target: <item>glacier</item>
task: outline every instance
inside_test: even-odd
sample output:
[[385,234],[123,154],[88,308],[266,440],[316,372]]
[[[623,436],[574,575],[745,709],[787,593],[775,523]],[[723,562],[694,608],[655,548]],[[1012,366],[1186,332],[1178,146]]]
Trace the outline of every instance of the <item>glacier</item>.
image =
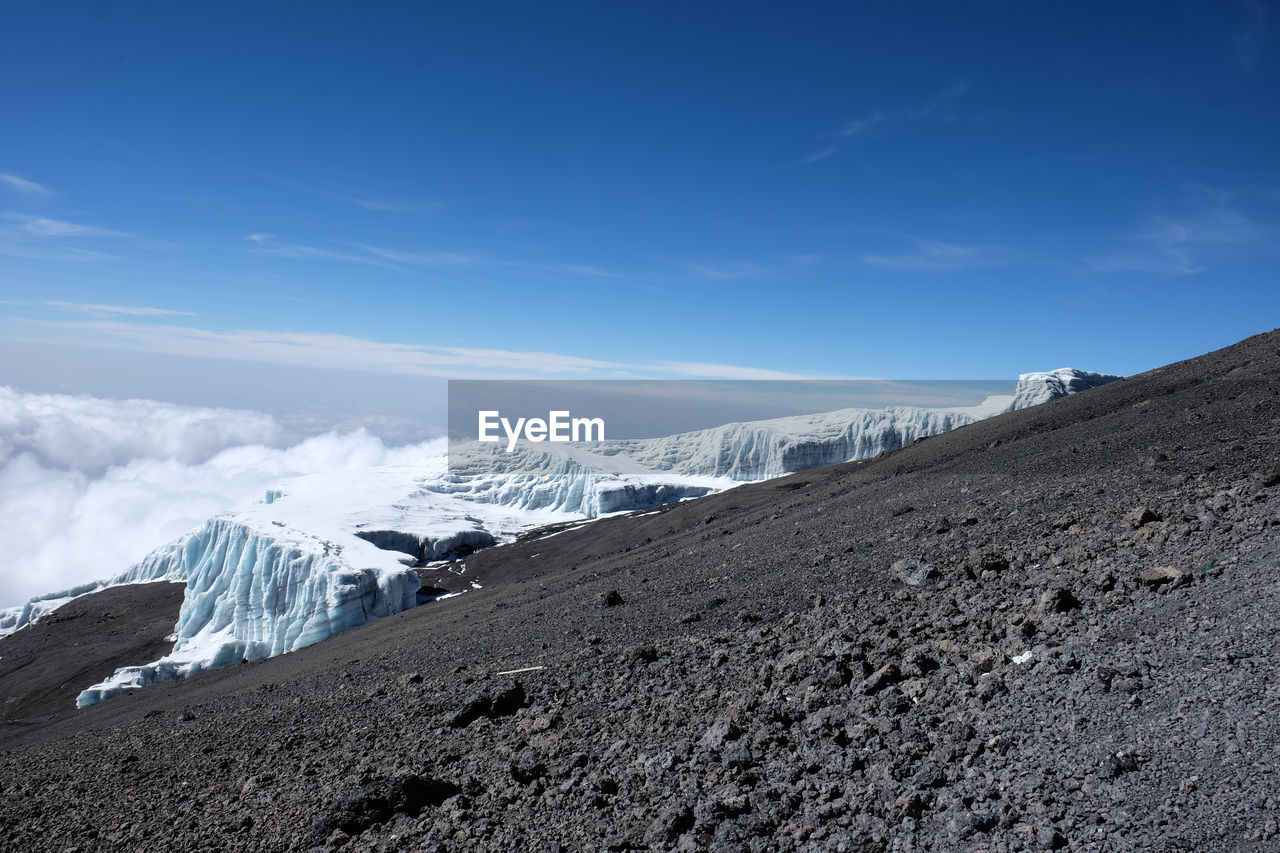
[[0,637],[34,621],[74,597],[114,585],[169,580],[187,583],[170,653],[157,661],[124,667],[78,694],[77,705],[82,708],[127,690],[188,677],[207,670],[291,652],[367,622],[417,606],[422,565],[510,539],[528,528],[646,508],[825,465],[870,457],[979,420],[1067,396],[1120,377],[1065,368],[1022,375],[1013,394],[992,396],[976,406],[859,408],[733,424],[653,439],[613,440],[584,446],[521,443],[512,454],[479,442],[450,450],[451,457],[429,457],[417,463],[295,477],[268,492],[261,502],[215,517],[111,579],[40,597],[0,614]]
[[118,668],[110,677],[79,692],[76,705],[83,708],[125,691],[187,677],[209,670],[295,651],[333,635],[416,606],[422,582],[414,566],[495,543],[494,530],[509,536],[526,527],[555,523],[571,517],[562,513],[514,512],[499,506],[480,506],[429,490],[444,472],[444,458],[432,458],[418,465],[399,465],[312,475],[293,479],[267,493],[262,502],[214,518],[175,541],[155,551],[122,576],[126,582],[176,578],[187,582],[170,653],[154,662]]
[[158,569],[188,577],[171,654],[149,664],[121,668],[105,681],[83,690],[76,699],[81,708],[124,690],[186,677],[210,669],[287,653],[383,616],[413,607],[421,582],[411,569],[354,568],[343,555],[344,546],[292,530],[266,536],[243,519],[231,516],[214,518],[200,528],[152,554],[146,560]]
[[550,509],[593,517],[706,494],[744,482],[769,479],[825,465],[868,458],[983,419],[1057,399],[1121,377],[1065,368],[1021,375],[1013,395],[993,395],[975,406],[857,408],[731,424],[653,439],[613,440],[583,446],[520,442],[512,453],[492,444],[475,442],[450,449],[452,477],[438,489],[474,501],[527,509]]

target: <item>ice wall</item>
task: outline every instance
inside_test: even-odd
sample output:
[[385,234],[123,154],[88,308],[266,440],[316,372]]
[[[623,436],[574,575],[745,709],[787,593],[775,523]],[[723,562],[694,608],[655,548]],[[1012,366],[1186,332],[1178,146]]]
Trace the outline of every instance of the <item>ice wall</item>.
[[404,567],[357,568],[343,555],[348,547],[292,530],[269,534],[234,516],[219,517],[147,557],[135,569],[140,576],[186,576],[187,588],[175,633],[173,652],[156,662],[119,669],[111,677],[80,692],[76,706],[86,707],[125,690],[182,678],[207,670],[291,652],[367,622],[414,607],[420,582],[416,572]]
[[590,517],[703,494],[744,482],[768,479],[825,465],[868,458],[983,419],[1076,393],[1120,377],[1067,369],[1021,375],[1014,395],[992,396],[977,406],[936,408],[898,406],[881,409],[854,408],[824,413],[739,423],[654,439],[605,441],[589,448],[523,443],[510,453],[502,446],[476,443],[451,449],[451,477],[439,488],[472,501],[529,509],[552,509]]

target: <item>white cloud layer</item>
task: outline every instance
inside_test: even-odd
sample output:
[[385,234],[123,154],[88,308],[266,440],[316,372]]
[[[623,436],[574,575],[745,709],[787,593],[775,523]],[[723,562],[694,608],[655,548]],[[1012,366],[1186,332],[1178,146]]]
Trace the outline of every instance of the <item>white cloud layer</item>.
[[231,506],[257,499],[280,480],[296,475],[409,461],[444,449],[439,441],[393,448],[363,429],[293,440],[272,416],[250,411],[188,407],[143,400],[107,400],[93,397],[22,393],[0,386],[0,608],[18,604],[32,596],[107,577],[130,566],[153,549]]

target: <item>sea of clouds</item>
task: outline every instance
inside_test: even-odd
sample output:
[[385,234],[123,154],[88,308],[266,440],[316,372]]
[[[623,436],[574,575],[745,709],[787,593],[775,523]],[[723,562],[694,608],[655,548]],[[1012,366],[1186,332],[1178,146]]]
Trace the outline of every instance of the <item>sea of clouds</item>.
[[144,400],[116,400],[85,396],[28,393],[0,386],[0,608],[19,604],[31,597],[110,576],[129,567],[154,549],[224,510],[262,498],[265,491],[287,477],[327,471],[406,463],[444,451],[442,439],[394,447],[364,428],[300,435],[268,414],[244,410],[187,406]]

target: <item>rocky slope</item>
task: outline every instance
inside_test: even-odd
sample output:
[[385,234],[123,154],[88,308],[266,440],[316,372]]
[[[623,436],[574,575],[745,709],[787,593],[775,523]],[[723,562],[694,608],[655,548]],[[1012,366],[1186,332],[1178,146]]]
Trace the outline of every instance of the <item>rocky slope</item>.
[[158,656],[172,647],[172,636],[186,584],[159,581],[147,584],[130,584],[111,588],[70,601],[36,624],[27,627],[0,642],[0,720],[7,726],[64,714],[73,705],[85,679],[91,680],[141,657]]
[[874,460],[825,468],[634,516],[611,519],[471,555],[466,568],[485,588],[380,621],[292,654],[130,694],[82,711],[7,725],[0,748],[0,843],[5,849],[340,850],[1278,850],[1280,732],[1276,616],[1280,607],[1280,334],[1271,332],[1216,353],[922,441]]

